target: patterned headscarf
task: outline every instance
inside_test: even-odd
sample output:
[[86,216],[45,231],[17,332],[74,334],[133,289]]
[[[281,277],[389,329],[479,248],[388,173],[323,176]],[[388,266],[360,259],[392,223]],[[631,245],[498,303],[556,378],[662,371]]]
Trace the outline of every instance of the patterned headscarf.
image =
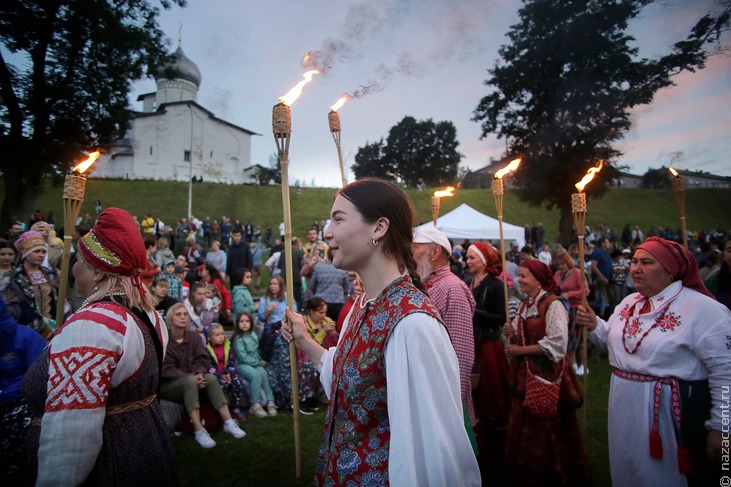
[[14,244],[14,245],[23,260],[31,253],[36,250],[43,249],[47,249],[45,239],[40,232],[30,230],[32,231],[27,231],[20,235]]
[[669,272],[673,280],[681,280],[684,287],[687,287],[715,299],[713,295],[708,290],[701,279],[697,263],[690,252],[683,246],[675,242],[657,237],[648,237],[646,241],[637,248],[645,250],[658,260],[663,267]]

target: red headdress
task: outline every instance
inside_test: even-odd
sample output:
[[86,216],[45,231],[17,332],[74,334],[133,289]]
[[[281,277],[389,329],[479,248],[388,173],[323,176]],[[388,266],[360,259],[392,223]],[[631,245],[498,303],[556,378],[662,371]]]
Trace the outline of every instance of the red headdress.
[[499,252],[496,248],[489,244],[482,242],[475,242],[470,247],[470,249],[474,249],[478,256],[486,267],[486,272],[491,275],[495,276],[499,276],[502,271],[502,265]]
[[715,299],[714,297],[708,290],[701,279],[697,263],[690,252],[683,246],[675,242],[657,237],[648,237],[646,241],[637,248],[646,251],[656,258],[660,263],[670,274],[674,280],[681,280],[683,285],[708,296]]
[[558,288],[553,278],[553,274],[549,266],[537,259],[533,259],[529,260],[523,260],[519,266],[527,268],[532,275],[537,279],[543,289],[549,292],[557,293]]
[[147,265],[145,245],[137,226],[129,213],[118,208],[108,208],[100,214],[95,225],[80,241],[79,247],[81,256],[90,266],[107,275],[117,275],[131,277],[133,283],[143,297],[146,293],[142,278]]

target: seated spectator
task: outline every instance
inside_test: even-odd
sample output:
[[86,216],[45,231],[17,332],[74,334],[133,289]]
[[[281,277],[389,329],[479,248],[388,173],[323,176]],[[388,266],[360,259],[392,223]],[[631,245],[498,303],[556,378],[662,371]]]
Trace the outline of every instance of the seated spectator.
[[166,322],[170,328],[170,337],[163,364],[161,376],[160,398],[175,402],[182,402],[193,424],[194,435],[197,442],[204,448],[213,448],[217,443],[210,437],[200,420],[200,394],[205,393],[213,406],[224,421],[223,430],[236,438],[243,438],[246,434],[232,417],[228,407],[228,402],[215,375],[208,373],[211,363],[209,355],[197,334],[188,330],[190,317],[184,304],[176,304],[170,309],[166,318]]
[[252,280],[252,273],[249,269],[243,268],[237,271],[232,277],[233,292],[232,301],[232,311],[234,318],[234,323],[238,323],[238,318],[241,313],[246,312],[253,314],[257,313],[258,308],[253,299],[249,290]]
[[222,325],[218,323],[214,323],[209,330],[208,344],[207,348],[211,359],[211,365],[209,369],[209,373],[215,375],[223,391],[230,393],[234,406],[231,411],[235,419],[240,421],[247,419],[241,410],[242,404],[248,403],[244,384],[238,374],[236,361],[234,352],[224,330]]
[[230,320],[232,303],[231,305],[231,295],[227,287],[224,283],[224,278],[220,273],[217,268],[210,264],[206,264],[199,267],[198,272],[201,283],[214,285],[219,291],[221,296],[220,319],[222,322],[226,322]]
[[169,260],[164,263],[163,270],[159,277],[168,280],[168,296],[178,301],[182,301],[184,300],[182,288],[182,279],[177,276],[175,270],[176,268],[174,260]]
[[166,278],[162,277],[157,277],[152,281],[150,289],[153,297],[156,301],[155,309],[160,313],[163,318],[165,317],[168,310],[175,304],[179,302],[168,294],[169,284]]
[[246,377],[250,382],[250,412],[260,418],[268,416],[277,416],[277,408],[274,401],[274,394],[270,385],[264,364],[258,351],[259,343],[257,336],[253,332],[253,319],[251,313],[243,312],[238,315],[235,328],[232,338],[233,346],[240,375]]
[[206,296],[207,290],[205,285],[197,283],[192,286],[189,298],[184,304],[189,314],[189,331],[193,331],[201,335],[204,344],[206,341],[208,329],[212,323],[217,322],[217,317],[213,309],[213,301]]

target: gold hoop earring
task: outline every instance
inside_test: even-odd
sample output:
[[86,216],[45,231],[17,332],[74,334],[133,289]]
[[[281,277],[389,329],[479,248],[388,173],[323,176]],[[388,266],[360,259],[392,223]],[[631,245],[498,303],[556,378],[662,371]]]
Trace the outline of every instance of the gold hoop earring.
[[374,238],[376,237],[372,237],[372,243],[374,247],[377,247],[379,243],[379,241]]

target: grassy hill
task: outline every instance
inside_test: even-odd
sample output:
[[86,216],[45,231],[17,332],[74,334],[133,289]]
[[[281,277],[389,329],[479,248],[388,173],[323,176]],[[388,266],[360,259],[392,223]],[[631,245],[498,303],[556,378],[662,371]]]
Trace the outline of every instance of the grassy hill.
[[[148,212],[169,224],[176,222],[187,213],[188,184],[179,182],[139,181],[89,179],[82,213],[94,214],[94,200],[100,199],[104,207],[118,206],[139,217]],[[207,216],[218,220],[223,215],[260,225],[264,231],[270,225],[276,237],[282,217],[281,189],[277,186],[229,185],[197,182],[193,187],[193,214],[202,219]],[[676,228],[680,226],[679,213],[671,190],[612,189],[602,200],[588,200],[587,225],[610,224],[618,233],[625,224],[638,225],[646,232],[651,225]],[[686,190],[687,225],[689,229],[731,228],[731,189]],[[291,187],[291,201],[294,235],[303,236],[313,221],[325,220],[328,216],[336,189],[328,188],[311,188],[300,190]],[[504,218],[506,222],[521,226],[540,222],[544,225],[547,237],[555,235],[558,229],[559,211],[533,207],[521,202],[507,189],[504,200]],[[496,213],[491,190],[458,190],[453,198],[442,198],[441,211],[442,215],[464,203],[495,218]],[[58,221],[62,220],[62,187],[46,186],[34,205],[43,212],[53,211]],[[431,220],[430,197],[434,189],[424,191],[408,190],[416,208],[418,219],[423,222]]]

